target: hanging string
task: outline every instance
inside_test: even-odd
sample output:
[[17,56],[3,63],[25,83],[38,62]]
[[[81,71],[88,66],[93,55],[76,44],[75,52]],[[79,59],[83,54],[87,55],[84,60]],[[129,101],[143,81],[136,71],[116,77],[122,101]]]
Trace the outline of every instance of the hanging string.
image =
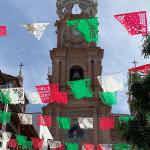
[[[49,26],[54,26],[55,22],[56,24],[56,20],[60,19],[58,18],[55,18],[55,21],[42,21],[43,22],[50,23]],[[102,16],[97,16],[95,17],[102,18],[100,17],[109,18],[113,18],[115,16],[111,15],[104,15],[106,16],[100,15]],[[150,11],[150,10],[144,10],[148,12]],[[38,21],[35,22],[38,23]],[[29,24],[33,24],[31,23],[29,23]],[[139,12],[141,11],[140,9]],[[26,23],[21,23],[24,24]],[[13,26],[14,28],[14,23]],[[138,12],[137,10],[136,12]],[[62,20],[58,20],[60,21]],[[19,23],[18,25],[20,25]],[[77,9],[77,6],[76,7]],[[77,11],[77,10],[76,9],[76,11]],[[4,23],[3,22],[3,24],[4,24]],[[6,22],[6,24],[7,24],[7,23]],[[28,24],[28,23],[27,23],[27,24]]]

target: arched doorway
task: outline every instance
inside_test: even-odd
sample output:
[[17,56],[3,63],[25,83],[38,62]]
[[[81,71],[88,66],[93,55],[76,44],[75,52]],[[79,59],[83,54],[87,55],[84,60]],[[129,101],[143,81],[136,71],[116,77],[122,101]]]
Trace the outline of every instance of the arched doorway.
[[73,124],[68,132],[69,138],[72,140],[70,141],[78,142],[82,139],[84,138],[85,131],[81,129],[77,123]]

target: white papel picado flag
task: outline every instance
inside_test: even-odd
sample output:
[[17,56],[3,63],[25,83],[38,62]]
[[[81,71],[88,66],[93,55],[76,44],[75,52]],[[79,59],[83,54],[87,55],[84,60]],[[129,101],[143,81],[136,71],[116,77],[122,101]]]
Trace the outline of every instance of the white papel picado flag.
[[53,140],[52,133],[51,135],[50,131],[47,126],[42,126],[41,124],[40,129],[40,138],[43,139],[45,140],[43,141],[52,140]]
[[26,124],[31,125],[32,125],[32,115],[28,114],[26,114],[18,113],[19,118],[21,122],[21,124],[28,125]]
[[23,27],[31,34],[35,36],[39,41],[48,27],[49,25],[49,23],[33,23],[31,24],[20,25]]
[[5,104],[25,104],[24,93],[24,89],[22,88],[9,88],[5,89],[0,89],[0,101]]
[[7,144],[9,141],[11,137],[11,133],[3,131],[0,130],[0,141],[1,143],[0,150],[11,150],[7,148]]
[[97,77],[101,86],[102,86],[104,92],[112,92],[119,91],[123,91],[123,88],[122,75],[121,73],[112,73],[114,74],[99,76]]
[[93,118],[78,118],[78,121],[80,128],[85,129],[93,129]]
[[38,93],[39,92],[25,92],[25,94],[30,104],[42,104],[42,102]]

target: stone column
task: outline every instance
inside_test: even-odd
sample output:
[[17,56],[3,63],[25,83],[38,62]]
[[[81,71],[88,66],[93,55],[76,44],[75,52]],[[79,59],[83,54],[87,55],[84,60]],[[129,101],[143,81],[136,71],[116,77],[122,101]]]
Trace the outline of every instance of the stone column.
[[53,77],[53,83],[59,83],[59,65],[60,59],[55,59],[54,62],[54,68],[55,66]]
[[88,66],[87,70],[88,74],[88,78],[92,79],[91,78],[91,58],[89,56],[88,61]]
[[56,132],[55,136],[56,134],[56,140],[60,141],[58,140],[60,140],[60,135],[59,130],[60,130],[57,123],[57,117],[59,116],[60,112],[60,108],[58,107],[54,110],[56,110],[55,116],[56,126],[55,130],[56,128],[55,132],[56,130],[55,134]]
[[66,66],[65,59],[63,59],[62,62],[62,70],[61,68],[62,72],[61,75],[62,73],[62,78],[61,76],[62,80],[62,84],[61,82],[62,86],[62,91],[65,91],[65,87],[66,79]]

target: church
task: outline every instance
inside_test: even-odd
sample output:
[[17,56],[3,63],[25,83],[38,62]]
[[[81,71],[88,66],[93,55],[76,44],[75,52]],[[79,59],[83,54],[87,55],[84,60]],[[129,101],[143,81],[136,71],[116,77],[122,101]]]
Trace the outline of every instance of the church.
[[[59,104],[51,103],[46,106],[42,107],[43,114],[52,116],[52,120],[53,124],[49,129],[52,134],[53,138],[57,141],[61,141],[61,143],[69,142],[74,143],[79,143],[80,146],[83,143],[88,143],[96,145],[99,144],[117,144],[122,142],[118,135],[115,129],[103,131],[99,129],[99,117],[107,117],[111,116],[115,117],[115,125],[118,119],[118,115],[111,113],[111,106],[103,104],[97,93],[103,90],[99,83],[97,77],[102,74],[102,62],[104,53],[104,49],[96,45],[98,44],[94,42],[88,43],[84,40],[78,32],[73,30],[66,25],[66,20],[74,20],[79,19],[96,17],[98,4],[98,0],[57,0],[56,6],[57,8],[57,13],[60,19],[56,21],[55,25],[57,28],[56,35],[57,33],[57,47],[50,50],[50,56],[52,63],[52,75],[48,75],[49,83],[52,84],[59,84],[60,90],[62,92],[68,92],[68,104]],[[80,101],[75,99],[72,94],[66,82],[71,81],[86,79],[91,79],[91,89],[94,94],[92,98],[84,98]],[[62,116],[71,118],[71,126],[70,130],[63,130],[58,127],[56,119],[58,116]],[[88,117],[93,118],[93,129],[84,130],[79,127],[78,120],[79,117]],[[81,14],[73,14],[72,10],[75,4],[81,9]]]

